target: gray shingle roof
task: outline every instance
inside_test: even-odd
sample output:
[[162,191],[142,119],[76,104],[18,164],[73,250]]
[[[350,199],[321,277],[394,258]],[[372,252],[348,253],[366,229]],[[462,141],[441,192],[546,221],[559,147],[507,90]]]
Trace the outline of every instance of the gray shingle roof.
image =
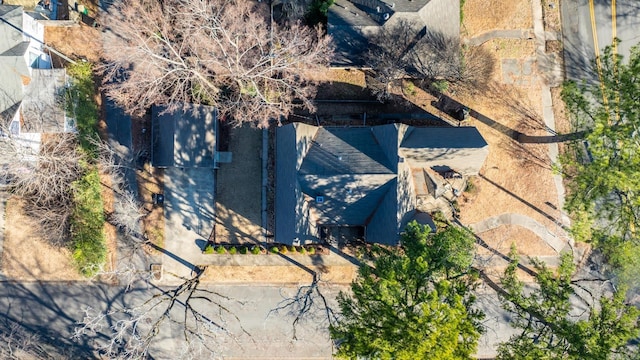
[[217,117],[215,108],[207,106],[194,104],[181,105],[177,110],[168,112],[166,106],[153,106],[152,111],[152,165],[158,167],[214,167],[216,136],[215,132]]
[[[487,152],[486,144],[475,128],[416,128],[395,124],[371,127],[359,127],[355,128],[335,127],[318,128],[303,124],[289,124],[276,130],[276,212],[275,241],[289,244],[296,240],[318,240],[318,227],[322,225],[337,226],[363,226],[367,229],[365,235],[368,242],[396,245],[399,233],[415,213],[415,192],[412,171],[424,171],[419,168],[432,161],[458,166],[470,162],[473,169],[481,167]],[[454,150],[451,155],[438,158],[440,151],[437,146],[445,145],[447,141],[452,142],[452,147],[446,148],[445,152]],[[400,155],[408,157],[408,161],[401,160]]]
[[431,31],[439,32],[448,37],[458,40],[460,28],[459,20],[460,0],[335,0],[334,4],[328,9],[328,34],[332,36],[336,45],[335,57],[332,63],[336,66],[363,66],[363,55],[368,48],[370,36],[378,31],[383,27],[392,27],[404,19],[415,23],[420,30],[425,27]]
[[327,175],[352,174],[394,174],[393,166],[380,145],[376,140],[371,128],[327,128],[319,129],[313,142],[303,161],[299,173],[304,174],[312,174],[320,176]]
[[[375,241],[395,243],[397,239],[397,183],[396,179],[398,131],[395,125],[354,128],[335,127],[319,128],[302,124],[291,124],[278,128],[276,138],[276,241],[290,243],[296,240],[318,240],[318,225],[365,226],[376,216],[381,219],[381,225],[393,235],[388,237],[385,230],[371,236]],[[322,197],[322,202],[315,201],[318,196]]]
[[22,29],[22,7],[13,5],[0,5],[0,107],[0,111],[5,121],[11,119],[17,110],[23,97],[23,81],[21,76],[28,76],[28,67],[22,55],[26,49],[23,37],[21,33],[18,29]]
[[23,119],[22,132],[35,133],[60,133],[65,131],[65,113],[61,99],[61,93],[64,89],[66,78],[66,69],[48,69],[44,70],[36,69],[32,69],[32,78],[27,88],[22,104],[22,117]]
[[478,130],[474,127],[464,127],[444,128],[430,127],[428,128],[409,128],[400,144],[400,153],[409,161],[422,168],[448,167],[464,175],[477,175],[488,154],[488,145]]

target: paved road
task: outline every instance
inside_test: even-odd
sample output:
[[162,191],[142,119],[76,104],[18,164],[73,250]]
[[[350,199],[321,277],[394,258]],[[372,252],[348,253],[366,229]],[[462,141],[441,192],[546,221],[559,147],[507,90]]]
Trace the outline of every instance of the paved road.
[[[594,36],[595,35],[600,53],[606,46],[611,45],[614,34],[614,28],[612,18],[612,2],[604,0],[593,0],[593,24],[592,20],[589,0],[562,0],[561,13],[564,39],[566,75],[567,79],[593,81],[597,80],[597,74],[591,65],[591,61],[595,58],[596,54]],[[615,36],[622,40],[618,48],[618,53],[625,56],[629,54],[630,47],[640,43],[640,34],[637,30],[640,26],[640,4],[635,0],[617,0],[615,8]],[[592,31],[595,25],[596,32]]]
[[[105,321],[105,326],[100,332],[82,337],[79,341],[70,340],[78,321],[83,318],[83,310],[88,306],[101,311],[119,309],[125,305],[130,307],[139,304],[158,293],[159,289],[140,287],[127,292],[121,287],[75,283],[24,283],[0,282],[0,307],[3,311],[0,321],[0,335],[13,323],[18,323],[31,332],[39,334],[42,342],[52,353],[61,353],[66,358],[92,358],[96,356],[91,350],[96,342],[104,342],[109,336],[109,325]],[[320,313],[299,325],[297,342],[292,340],[292,319],[286,312],[269,315],[270,311],[285,297],[293,295],[295,288],[235,286],[215,286],[208,289],[229,297],[231,301],[210,294],[211,299],[217,299],[234,314],[238,316],[238,321],[232,316],[220,317],[218,308],[205,301],[196,304],[198,309],[230,330],[234,337],[219,334],[210,342],[218,351],[217,355],[226,359],[240,358],[317,359],[327,359],[331,357],[332,348],[328,336],[327,327]],[[177,352],[184,348],[181,327],[168,322],[161,330],[151,352],[154,359],[175,359]],[[329,298],[334,298],[341,287],[326,288],[324,292]],[[178,304],[171,315],[178,318],[185,308]],[[241,332],[240,325],[245,329],[250,336]]]

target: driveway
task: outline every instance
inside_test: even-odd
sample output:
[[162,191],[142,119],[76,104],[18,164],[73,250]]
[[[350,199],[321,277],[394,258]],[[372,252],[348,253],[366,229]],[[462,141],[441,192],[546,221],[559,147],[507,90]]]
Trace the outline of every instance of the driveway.
[[173,273],[179,276],[189,276],[194,265],[200,264],[199,260],[202,256],[202,247],[212,232],[215,219],[214,184],[214,170],[209,168],[166,168],[164,174],[164,187],[165,203],[164,207],[165,221],[165,238],[163,262],[165,273]]

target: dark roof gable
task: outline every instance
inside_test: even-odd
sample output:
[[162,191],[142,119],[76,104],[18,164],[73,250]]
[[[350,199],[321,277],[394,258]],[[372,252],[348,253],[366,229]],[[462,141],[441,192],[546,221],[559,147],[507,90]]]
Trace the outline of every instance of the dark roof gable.
[[152,111],[152,165],[156,167],[197,167],[212,168],[215,164],[216,130],[217,126],[217,117],[215,108],[203,105],[191,104],[181,104],[177,110],[169,111],[167,106],[153,106]]

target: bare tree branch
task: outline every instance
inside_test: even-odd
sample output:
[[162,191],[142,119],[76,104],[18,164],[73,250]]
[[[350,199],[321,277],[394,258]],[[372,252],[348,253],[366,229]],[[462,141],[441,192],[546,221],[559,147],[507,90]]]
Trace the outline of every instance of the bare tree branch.
[[293,296],[280,301],[276,307],[269,312],[268,316],[273,314],[277,316],[280,312],[284,312],[293,317],[292,325],[293,331],[292,336],[292,340],[298,340],[297,335],[297,326],[303,321],[317,321],[320,323],[333,324],[337,322],[337,315],[328,302],[322,291],[320,286],[323,282],[319,273],[313,270],[313,277],[312,281],[309,285],[301,286]]
[[177,104],[183,102],[197,102],[216,106],[224,118],[236,125],[246,122],[267,126],[270,119],[278,119],[289,114],[299,105],[312,111],[313,105],[310,100],[315,92],[315,85],[304,77],[306,71],[313,71],[327,64],[332,54],[330,39],[324,36],[319,28],[313,29],[297,24],[282,26],[270,23],[267,4],[242,0],[200,0],[138,1],[126,0],[117,6],[116,12],[107,19],[107,26],[113,30],[114,39],[105,43],[106,63],[102,69],[108,81],[105,86],[109,95],[130,112],[140,114],[153,104]]

